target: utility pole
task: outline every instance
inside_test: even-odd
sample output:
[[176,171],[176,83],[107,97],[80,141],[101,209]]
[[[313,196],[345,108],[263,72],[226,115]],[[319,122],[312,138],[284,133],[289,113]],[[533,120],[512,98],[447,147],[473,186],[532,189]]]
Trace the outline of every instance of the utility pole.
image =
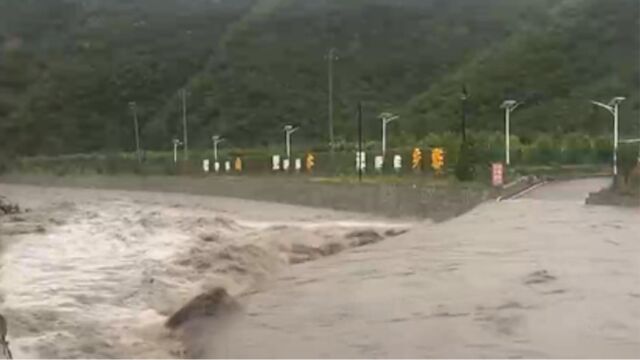
[[138,164],[141,164],[142,161],[140,145],[139,132],[139,127],[137,115],[137,107],[136,102],[132,101],[129,104],[129,105],[132,111],[133,116],[134,128],[135,137],[136,149],[136,153]]
[[187,93],[186,89],[181,89],[182,105],[182,110],[183,132],[183,141],[184,161],[188,160],[188,137],[187,118],[186,99]]
[[335,54],[336,50],[335,48],[331,48],[326,56],[328,64],[328,122],[329,140],[329,144],[331,152],[333,152],[335,143],[334,134],[334,115],[333,106],[334,108],[333,99],[333,61],[338,59]]
[[510,164],[510,115],[521,103],[515,100],[506,100],[502,103],[501,108],[505,109],[505,161],[507,166],[511,165]]
[[620,103],[627,99],[624,97],[615,97],[607,104],[595,101],[590,102],[595,105],[603,108],[610,112],[613,116],[614,120],[614,131],[613,148],[614,146],[613,155],[613,173],[616,177],[618,173],[617,161],[618,149],[620,141],[619,140],[619,107]]

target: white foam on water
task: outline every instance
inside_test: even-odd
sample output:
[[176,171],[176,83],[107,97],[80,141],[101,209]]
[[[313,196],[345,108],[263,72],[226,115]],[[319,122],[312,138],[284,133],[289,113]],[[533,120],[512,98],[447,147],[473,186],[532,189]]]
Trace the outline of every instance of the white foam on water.
[[[288,253],[294,243],[320,247],[324,241],[345,241],[344,236],[351,229],[398,229],[409,225],[361,221],[255,221],[233,218],[199,208],[173,207],[169,204],[148,204],[134,198],[82,199],[69,206],[51,210],[66,218],[63,225],[47,227],[46,232],[19,235],[4,252],[0,291],[4,296],[2,312],[10,322],[9,337],[14,356],[59,358],[80,357],[177,357],[181,346],[162,325],[168,316],[205,288],[217,282],[233,290],[242,290],[255,285],[288,261]],[[202,234],[222,234],[210,242],[201,239]]]
[[[117,206],[110,209],[91,208],[69,220],[68,224],[53,229],[45,235],[35,234],[24,236],[6,251],[0,284],[5,295],[3,307],[11,320],[11,314],[20,314],[16,329],[9,329],[12,335],[12,346],[17,356],[32,356],[39,352],[43,355],[66,355],[58,349],[34,349],[34,343],[47,343],[61,337],[73,338],[87,331],[105,343],[105,355],[118,355],[107,348],[118,344],[122,330],[129,328],[141,328],[162,322],[164,317],[154,309],[150,309],[145,291],[156,291],[149,283],[154,278],[162,279],[170,259],[190,238],[186,234],[165,229],[158,231],[150,230],[139,224],[136,213],[129,207]],[[135,344],[135,337],[121,340]],[[77,345],[89,347],[79,339]]]

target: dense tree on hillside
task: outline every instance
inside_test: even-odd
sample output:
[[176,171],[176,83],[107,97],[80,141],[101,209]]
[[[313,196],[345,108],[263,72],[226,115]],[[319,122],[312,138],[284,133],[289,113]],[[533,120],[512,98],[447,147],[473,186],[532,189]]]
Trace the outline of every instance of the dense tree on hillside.
[[[394,111],[402,113],[402,121],[392,124],[399,139],[422,137],[431,132],[457,129],[460,83],[467,83],[470,90],[470,127],[477,129],[501,129],[501,113],[497,106],[505,96],[528,101],[517,113],[514,126],[522,137],[536,132],[605,131],[610,128],[605,115],[587,105],[590,98],[603,99],[618,94],[630,97],[623,107],[623,119],[640,117],[639,33],[637,16],[640,6],[636,0],[584,1],[528,0],[352,0],[133,0],[5,0],[0,3],[0,147],[26,155],[133,149],[129,101],[136,101],[142,129],[143,147],[155,149],[168,149],[170,139],[181,132],[179,89],[186,88],[191,144],[200,147],[208,146],[211,133],[222,133],[236,146],[260,146],[281,141],[280,127],[287,122],[303,126],[296,138],[310,145],[327,143],[327,49],[334,47],[339,58],[335,63],[335,108],[337,137],[351,139],[354,132],[354,103],[364,101],[368,137],[378,134],[377,112]],[[624,125],[627,132],[637,125]]]
[[84,1],[62,0],[34,1],[6,0],[0,13],[1,37],[4,41],[0,61],[0,110],[2,124],[0,139],[5,149],[27,154],[100,151],[106,149],[131,149],[132,128],[128,102],[136,101],[142,122],[148,121],[194,73],[200,70],[227,26],[240,16],[251,1],[215,2],[202,0],[186,1],[163,0],[111,1]]
[[606,2],[592,1],[567,2],[568,6],[559,9],[550,25],[515,34],[508,41],[484,52],[410,101],[405,111],[417,132],[449,130],[455,125],[442,119],[456,118],[459,108],[456,93],[461,83],[467,83],[472,91],[474,117],[469,126],[479,130],[498,130],[503,128],[503,113],[499,106],[504,99],[512,98],[524,103],[513,116],[515,132],[525,137],[536,132],[564,133],[574,131],[601,133],[611,130],[610,116],[592,107],[588,101],[595,99],[606,101],[615,96],[624,96],[628,98],[621,108],[621,117],[626,120],[621,125],[624,132],[638,134],[637,119],[640,115],[640,16],[640,2],[620,0]]

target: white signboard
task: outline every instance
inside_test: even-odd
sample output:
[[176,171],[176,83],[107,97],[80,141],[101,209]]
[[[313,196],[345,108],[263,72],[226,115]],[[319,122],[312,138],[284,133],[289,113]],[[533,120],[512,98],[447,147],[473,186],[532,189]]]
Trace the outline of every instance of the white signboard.
[[402,166],[402,157],[399,155],[395,155],[393,160],[394,168],[397,171],[401,170]]
[[282,165],[283,171],[288,171],[290,167],[290,160],[288,159],[283,159]]
[[272,167],[273,171],[279,171],[280,169],[280,156],[278,155],[273,155],[272,160]]
[[203,168],[203,170],[205,173],[209,173],[210,169],[210,163],[209,159],[204,159],[202,164]]
[[366,168],[366,152],[356,152],[356,170],[362,169],[364,171]]
[[214,165],[214,170],[217,174],[220,170],[220,162],[215,162]]
[[228,172],[231,170],[231,163],[230,161],[226,161],[225,164],[225,171]]
[[300,158],[296,158],[295,161],[295,169],[296,171],[300,171],[302,168],[302,160]]
[[381,171],[383,170],[384,162],[384,157],[382,156],[376,156],[374,160],[374,164],[375,168],[377,171]]

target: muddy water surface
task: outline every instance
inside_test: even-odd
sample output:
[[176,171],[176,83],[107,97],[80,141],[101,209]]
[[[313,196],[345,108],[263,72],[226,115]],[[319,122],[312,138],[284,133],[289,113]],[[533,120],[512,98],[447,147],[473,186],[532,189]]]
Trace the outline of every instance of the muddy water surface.
[[586,194],[608,184],[606,180],[595,179],[549,184],[517,200],[484,204],[463,216],[438,225],[418,226],[395,240],[353,250],[320,261],[303,264],[282,276],[269,291],[253,296],[243,318],[230,324],[210,324],[209,332],[202,332],[203,340],[194,343],[205,357],[274,358],[387,358],[640,358],[640,210],[609,207],[592,207],[584,205]]
[[9,320],[11,346],[15,357],[175,357],[184,354],[183,344],[163,327],[163,321],[192,297],[215,286],[224,286],[233,295],[269,289],[274,276],[292,263],[309,262],[351,248],[378,242],[397,235],[412,225],[386,222],[360,215],[246,201],[172,194],[62,189],[0,185],[0,193],[28,208],[30,212],[2,218],[0,232],[3,247],[0,289],[3,301],[1,311]]
[[[0,284],[1,310],[9,319],[11,344],[16,357],[176,357],[187,351],[188,356],[257,358],[326,357],[361,358],[392,357],[567,357],[639,358],[640,346],[640,210],[584,206],[584,196],[608,183],[598,179],[550,184],[510,202],[486,203],[458,218],[439,224],[402,224],[346,213],[228,199],[153,193],[60,189],[0,185],[0,192],[34,211],[0,219],[3,250]],[[181,341],[162,327],[167,317],[192,297],[214,286],[223,286],[243,300],[244,312],[231,322],[204,321]]]

